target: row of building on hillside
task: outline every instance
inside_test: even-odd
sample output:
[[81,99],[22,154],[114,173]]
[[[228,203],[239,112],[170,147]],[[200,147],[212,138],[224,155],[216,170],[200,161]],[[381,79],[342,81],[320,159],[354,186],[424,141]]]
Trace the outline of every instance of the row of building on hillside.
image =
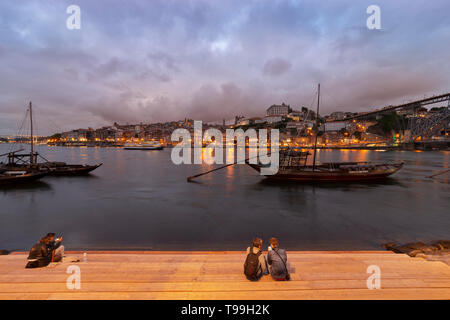
[[[61,133],[60,141],[65,142],[88,142],[93,141],[110,142],[114,142],[118,143],[128,141],[139,139],[140,140],[157,140],[163,143],[169,143],[171,140],[171,135],[173,131],[179,128],[183,128],[193,132],[194,128],[194,121],[186,118],[185,120],[175,121],[163,123],[145,124],[130,124],[122,125],[115,123],[111,126],[107,126],[97,129],[87,128],[89,129],[77,129]],[[213,127],[217,127],[220,129],[225,129],[220,126],[214,125],[203,124],[203,130]]]

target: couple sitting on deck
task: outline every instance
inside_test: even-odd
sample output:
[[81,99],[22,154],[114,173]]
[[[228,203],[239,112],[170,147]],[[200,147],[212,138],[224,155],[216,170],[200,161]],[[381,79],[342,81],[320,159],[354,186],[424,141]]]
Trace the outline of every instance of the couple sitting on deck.
[[269,272],[274,280],[280,281],[291,280],[287,266],[287,255],[286,250],[279,248],[278,240],[275,238],[270,238],[270,245],[268,248],[268,258],[266,259],[261,250],[263,241],[259,238],[254,238],[252,247],[247,247],[247,257],[244,264],[244,273],[248,280],[255,281],[259,280],[263,275],[267,275]]
[[62,243],[62,237],[55,239],[55,233],[49,233],[44,237],[31,248],[28,258],[28,262],[25,268],[37,268],[44,267],[48,265],[52,262],[61,262],[64,255],[64,246],[60,243]]

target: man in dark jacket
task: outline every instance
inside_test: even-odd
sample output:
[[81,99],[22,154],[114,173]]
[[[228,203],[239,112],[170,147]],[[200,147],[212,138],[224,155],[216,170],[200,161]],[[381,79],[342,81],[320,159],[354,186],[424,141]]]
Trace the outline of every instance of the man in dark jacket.
[[274,280],[280,281],[289,280],[290,278],[289,273],[287,267],[287,254],[285,250],[279,248],[279,244],[277,238],[270,238],[270,246],[268,252],[268,258],[269,270],[271,275]]
[[52,258],[51,253],[49,255],[48,247],[50,240],[49,236],[44,236],[46,237],[41,238],[39,242],[34,245],[31,249],[28,258],[28,262],[25,268],[37,268],[46,266],[51,262]]

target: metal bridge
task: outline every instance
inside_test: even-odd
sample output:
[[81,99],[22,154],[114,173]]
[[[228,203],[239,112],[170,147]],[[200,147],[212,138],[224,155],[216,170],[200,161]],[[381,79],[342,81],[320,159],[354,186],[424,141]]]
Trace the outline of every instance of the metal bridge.
[[450,99],[448,105],[443,111],[437,112],[430,117],[426,118],[415,117],[410,119],[411,139],[413,140],[418,137],[421,137],[422,140],[430,137],[437,133],[440,130],[444,128],[446,129],[449,121],[450,121]]
[[398,110],[412,110],[414,115],[416,114],[416,110],[424,106],[438,103],[448,101],[447,107],[443,108],[442,110],[435,113],[429,117],[423,117],[414,116],[410,118],[408,127],[411,131],[410,137],[410,141],[413,141],[420,136],[422,140],[428,138],[437,133],[437,131],[447,127],[448,123],[450,120],[450,93],[427,98],[394,106],[389,106],[381,109],[359,114],[353,117],[348,118],[345,120],[362,119],[368,119],[378,115],[389,114]]
[[448,101],[450,102],[450,93],[431,97],[424,99],[415,101],[395,106],[390,106],[380,109],[364,113],[361,113],[357,115],[352,117],[346,118],[346,120],[360,119],[371,118],[375,115],[382,114],[388,114],[394,111],[399,110],[411,110],[409,109],[415,110],[426,105],[429,105],[441,102]]

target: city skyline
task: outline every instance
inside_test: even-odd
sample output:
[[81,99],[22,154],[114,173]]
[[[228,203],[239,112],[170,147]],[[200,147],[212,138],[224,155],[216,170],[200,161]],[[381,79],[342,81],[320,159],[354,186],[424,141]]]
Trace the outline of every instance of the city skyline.
[[197,1],[188,2],[176,1],[129,2],[77,1],[81,11],[81,30],[68,30],[66,26],[68,1],[45,3],[34,1],[0,4],[0,59],[4,67],[0,70],[0,135],[16,134],[29,100],[33,101],[41,135],[72,128],[99,127],[113,123],[165,122],[187,117],[212,122],[231,119],[236,115],[258,116],[270,105],[285,102],[295,109],[299,106],[313,107],[316,83],[323,85],[322,109],[324,114],[339,111],[360,112],[448,91],[449,76],[447,60],[449,25],[446,19],[446,1],[435,1],[433,8],[426,9],[425,1],[417,1],[412,4],[406,1],[377,1],[382,13],[381,30],[370,30],[366,28],[367,8],[372,1],[320,3],[312,1],[253,1],[242,3],[235,1]]

